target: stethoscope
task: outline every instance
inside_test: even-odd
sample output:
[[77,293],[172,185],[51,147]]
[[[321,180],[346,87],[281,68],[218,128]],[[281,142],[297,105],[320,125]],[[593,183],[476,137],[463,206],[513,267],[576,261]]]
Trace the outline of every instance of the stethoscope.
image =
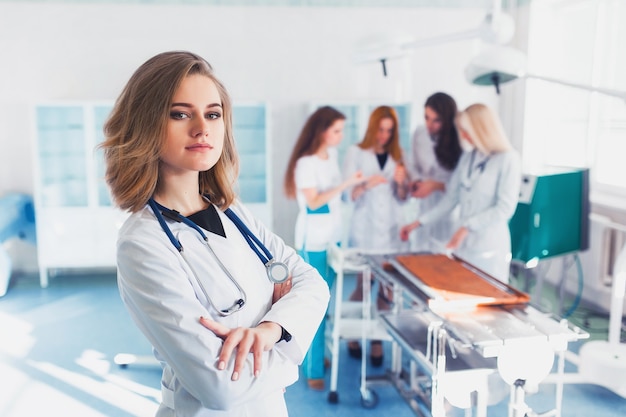
[[[197,231],[205,242],[206,246],[222,270],[232,282],[240,293],[240,298],[235,301],[232,306],[225,309],[216,309],[220,315],[226,316],[238,311],[245,305],[247,298],[245,292],[237,281],[223,264],[210,246],[208,238],[200,227],[192,221],[178,212],[167,208],[156,202],[154,199],[150,198],[148,202],[159,223],[171,242],[181,255],[191,270],[201,290],[208,301],[215,307],[205,288],[191,264],[186,257],[182,245],[179,240],[175,237],[165,221],[163,215],[174,221],[181,222]],[[271,253],[265,246],[250,230],[236,214],[229,208],[224,211],[226,216],[230,219],[241,233],[251,248],[257,255],[266,268],[266,272],[269,280],[274,283],[281,283],[287,280],[289,276],[289,271],[286,264],[275,260]]]
[[476,149],[472,150],[470,163],[468,165],[468,169],[466,177],[462,179],[461,183],[466,190],[471,190],[473,182],[475,181],[476,175],[474,175],[474,172],[478,171],[478,175],[483,173],[490,158],[490,156],[487,156],[481,161],[474,166],[474,161],[476,157],[477,151]]

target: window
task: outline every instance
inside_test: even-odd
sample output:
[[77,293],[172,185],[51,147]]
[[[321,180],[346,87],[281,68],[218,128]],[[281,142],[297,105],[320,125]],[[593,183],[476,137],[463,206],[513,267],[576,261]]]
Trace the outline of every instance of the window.
[[[589,167],[592,194],[609,194],[626,196],[626,177],[624,167],[623,149],[626,144],[626,100],[596,92],[592,92],[555,83],[529,78],[526,85],[526,103],[524,127],[524,162],[526,167],[533,168],[548,165],[579,167]],[[618,0],[585,0],[563,1],[541,0],[532,3],[529,30],[528,73],[553,78],[571,83],[626,92],[626,26],[622,24],[626,19],[626,2]]]

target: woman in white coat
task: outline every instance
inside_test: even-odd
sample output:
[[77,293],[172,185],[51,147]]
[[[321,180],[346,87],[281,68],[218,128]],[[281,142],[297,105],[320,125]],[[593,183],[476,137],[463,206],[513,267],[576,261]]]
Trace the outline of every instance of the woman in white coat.
[[408,247],[399,237],[399,231],[403,216],[402,206],[408,195],[407,178],[404,166],[402,150],[399,143],[398,118],[394,108],[387,106],[380,106],[372,111],[363,140],[359,143],[349,147],[345,156],[343,170],[345,178],[361,171],[365,181],[349,190],[353,206],[348,246],[367,250],[392,251],[399,251]]
[[[237,199],[233,187],[238,168],[232,128],[232,106],[227,92],[205,59],[189,52],[175,51],[156,55],[137,69],[120,95],[105,125],[104,151],[106,164],[106,177],[116,204],[132,213],[119,232],[117,255],[119,292],[132,319],[150,342],[162,367],[162,400],[156,415],[160,417],[257,416],[287,416],[283,390],[298,379],[298,367],[326,310],[330,292],[320,275],[279,238],[257,221]],[[268,251],[265,255],[275,261],[276,270],[267,268],[244,235],[245,225]]]
[[[357,172],[361,172],[365,181],[349,190],[350,199],[353,203],[348,246],[379,253],[399,252],[408,250],[408,245],[400,239],[400,226],[405,218],[402,207],[408,195],[408,180],[403,161],[403,155],[399,140],[398,119],[395,109],[388,106],[380,106],[372,111],[363,140],[358,144],[351,146],[347,151],[344,162],[344,176],[348,177]],[[382,344],[376,340],[372,345],[370,359],[374,366],[382,366]],[[362,300],[362,280],[359,276],[357,284],[349,299],[357,302]],[[361,358],[361,350],[357,341],[351,341],[348,346],[350,355],[356,358]],[[379,290],[377,304],[379,309],[388,309],[388,302],[383,291]]]
[[[331,106],[322,106],[312,113],[305,123],[295,144],[285,174],[284,185],[286,197],[297,199],[299,210],[295,230],[295,245],[302,257],[319,271],[330,289],[336,276],[327,263],[327,246],[341,242],[342,223],[341,196],[344,190],[363,181],[362,173],[356,172],[344,181],[341,176],[336,146],[342,141],[345,115]],[[324,390],[325,356],[325,320],[323,320],[313,340],[302,365],[302,370],[310,388],[316,390]]]
[[[428,97],[424,106],[424,125],[417,128],[413,134],[410,156],[407,169],[411,178],[411,195],[417,203],[417,212],[422,213],[428,211],[437,204],[446,193],[446,186],[460,158],[462,151],[454,121],[457,111],[457,106],[455,100],[447,94],[442,92],[436,92]],[[411,239],[411,250],[416,251],[436,251],[441,249],[439,245],[448,241],[458,226],[458,209],[432,223],[423,226],[416,230]]]
[[511,146],[496,114],[484,104],[473,104],[456,116],[456,124],[461,138],[469,149],[463,155],[447,187],[446,193],[440,202],[432,209],[418,216],[418,220],[403,227],[401,232],[403,240],[407,240],[411,232],[423,224],[429,224],[458,206],[460,210],[460,226],[446,245],[447,249],[454,251],[456,255],[503,282],[508,283],[511,254],[510,233],[508,223],[515,211],[518,201],[521,179],[521,164],[519,154]]

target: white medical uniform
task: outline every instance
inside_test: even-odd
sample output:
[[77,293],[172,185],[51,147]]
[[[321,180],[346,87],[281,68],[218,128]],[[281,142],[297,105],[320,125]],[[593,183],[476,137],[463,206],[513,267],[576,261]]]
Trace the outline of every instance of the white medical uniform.
[[[453,172],[442,167],[439,163],[435,154],[436,139],[429,134],[425,127],[421,126],[415,130],[412,140],[410,161],[407,168],[412,181],[419,180],[433,180],[447,184]],[[421,227],[412,233],[411,242],[411,249],[415,251],[424,251],[439,252],[452,236],[458,227],[458,210],[453,210],[447,215],[430,224]],[[427,197],[413,199],[418,214],[427,212],[439,202],[446,191],[435,191]]]
[[328,148],[328,159],[323,159],[315,155],[311,155],[300,157],[296,164],[294,175],[297,188],[296,198],[299,208],[295,229],[295,245],[298,250],[303,250],[307,252],[325,252],[329,244],[340,242],[342,237],[341,227],[342,213],[341,195],[339,194],[331,199],[327,204],[312,212],[308,208],[305,196],[300,190],[314,188],[320,193],[330,190],[340,185],[342,180],[338,162],[338,156],[336,148]]
[[[317,272],[299,257],[296,252],[254,218],[241,204],[237,203],[230,207],[265,245],[275,257],[288,265],[293,277],[293,289],[272,306],[273,285],[267,277],[265,267],[231,220],[218,210],[227,238],[209,232],[205,232],[216,255],[246,293],[247,301],[241,310],[227,317],[218,316],[211,302],[219,309],[228,308],[241,295],[211,254],[198,232],[182,223],[164,219],[182,245],[187,258],[197,273],[211,301],[205,297],[189,266],[167,237],[149,206],[130,216],[120,231],[118,242],[118,283],[121,296],[134,321],[153,346],[155,355],[163,366],[162,383],[163,400],[156,415],[160,417],[257,416],[288,416],[282,390],[298,379],[298,368],[325,312],[329,298],[328,287]],[[290,342],[281,341],[262,355],[263,366],[259,377],[253,377],[253,359],[250,353],[238,381],[231,381],[234,363],[234,355],[224,370],[217,370],[217,360],[223,341],[199,323],[200,316],[209,317],[230,328],[255,326],[264,320],[279,323],[293,336]]]
[[510,233],[508,223],[517,206],[521,181],[521,161],[517,151],[512,150],[487,156],[476,150],[463,154],[449,182],[446,193],[438,205],[429,211],[418,216],[420,223],[429,224],[449,212],[458,205],[460,209],[460,226],[465,226],[469,232],[459,248],[454,251],[456,255],[504,282],[508,282],[511,253]]
[[380,184],[368,189],[357,199],[353,203],[353,209],[348,244],[352,247],[390,252],[408,249],[408,245],[400,239],[400,227],[405,221],[402,204],[394,195],[394,173],[397,166],[397,164],[389,154],[382,170],[373,149],[363,149],[356,145],[352,145],[347,150],[344,162],[344,177],[348,178],[356,172],[360,170],[365,178],[375,175],[381,175],[387,179],[386,183]]

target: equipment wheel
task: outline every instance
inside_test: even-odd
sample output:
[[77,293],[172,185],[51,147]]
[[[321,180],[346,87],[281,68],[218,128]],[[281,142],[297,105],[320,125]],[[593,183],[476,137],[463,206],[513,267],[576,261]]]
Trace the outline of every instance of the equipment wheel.
[[366,389],[365,394],[362,394],[361,399],[361,403],[362,407],[367,409],[371,409],[375,408],[378,404],[379,400],[378,396],[376,392],[372,390],[367,390]]
[[337,404],[339,401],[338,397],[338,393],[335,391],[331,391],[328,395],[328,402],[332,404]]

